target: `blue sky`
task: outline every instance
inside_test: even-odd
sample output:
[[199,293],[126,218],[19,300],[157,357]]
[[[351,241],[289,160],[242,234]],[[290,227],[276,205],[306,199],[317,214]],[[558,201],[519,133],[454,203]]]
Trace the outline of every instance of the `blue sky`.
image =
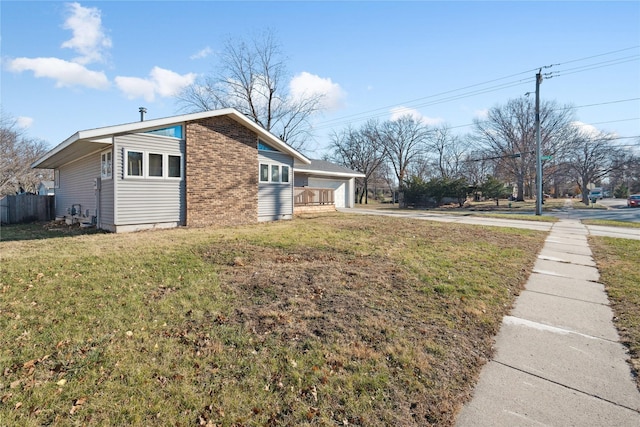
[[[539,67],[556,64],[542,71],[554,73],[541,84],[541,98],[576,106],[576,120],[622,137],[640,136],[640,1],[501,2],[369,1],[339,2],[110,1],[106,2],[4,1],[0,2],[2,71],[1,76],[2,111],[18,119],[28,135],[46,140],[53,147],[79,130],[138,121],[138,107],[146,106],[148,119],[180,114],[174,95],[182,86],[215,69],[218,55],[227,37],[243,37],[272,28],[287,55],[292,89],[326,93],[326,111],[314,117],[315,139],[305,154],[319,158],[331,132],[370,118],[390,119],[409,112],[429,124],[447,124],[460,134],[470,131],[474,118],[482,117],[487,109],[535,90],[535,73]],[[637,145],[637,139],[624,139],[620,143]]]

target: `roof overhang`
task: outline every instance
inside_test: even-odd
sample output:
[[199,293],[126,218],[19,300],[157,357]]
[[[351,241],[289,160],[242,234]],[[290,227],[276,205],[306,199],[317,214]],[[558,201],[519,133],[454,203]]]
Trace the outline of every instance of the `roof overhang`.
[[106,148],[112,144],[114,135],[137,132],[202,119],[220,116],[227,116],[242,125],[254,131],[264,141],[280,151],[288,154],[304,164],[311,164],[310,160],[299,152],[233,108],[216,110],[142,121],[82,131],[76,133],[58,145],[32,164],[31,168],[55,168],[92,153]]
[[343,172],[335,172],[320,170],[315,170],[303,168],[296,168],[294,165],[294,173],[302,173],[311,175],[332,177],[351,178],[363,178],[367,175],[361,173],[355,172],[351,173]]

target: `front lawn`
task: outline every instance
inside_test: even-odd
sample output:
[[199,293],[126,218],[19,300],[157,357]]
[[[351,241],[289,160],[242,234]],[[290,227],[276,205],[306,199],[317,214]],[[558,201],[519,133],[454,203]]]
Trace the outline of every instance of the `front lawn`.
[[624,345],[628,347],[630,354],[630,361],[635,374],[636,384],[640,390],[640,331],[640,241],[636,240],[605,237],[590,236],[589,241],[601,276],[600,281],[604,283],[615,315],[614,321]]
[[482,366],[490,357],[494,334],[527,279],[546,235],[542,232],[358,215],[331,214],[232,228],[179,229],[125,234],[97,234],[50,239],[1,242],[0,304],[0,424],[9,426],[64,425],[170,425],[174,426],[333,425],[453,425],[456,414],[470,394]]

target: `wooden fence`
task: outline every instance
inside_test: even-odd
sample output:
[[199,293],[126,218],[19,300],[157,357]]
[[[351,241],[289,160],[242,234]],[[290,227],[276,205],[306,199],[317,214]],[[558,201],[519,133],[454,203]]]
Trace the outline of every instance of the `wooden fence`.
[[6,196],[0,199],[0,222],[4,224],[12,224],[25,223],[37,221],[46,221],[55,219],[55,200],[54,196],[46,196],[25,194],[20,195]]

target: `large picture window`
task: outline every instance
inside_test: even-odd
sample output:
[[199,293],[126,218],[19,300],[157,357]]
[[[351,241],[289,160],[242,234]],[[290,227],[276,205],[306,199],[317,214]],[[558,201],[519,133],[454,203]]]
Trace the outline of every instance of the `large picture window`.
[[289,167],[283,165],[281,168],[282,175],[281,182],[286,183],[290,182],[289,181]]

